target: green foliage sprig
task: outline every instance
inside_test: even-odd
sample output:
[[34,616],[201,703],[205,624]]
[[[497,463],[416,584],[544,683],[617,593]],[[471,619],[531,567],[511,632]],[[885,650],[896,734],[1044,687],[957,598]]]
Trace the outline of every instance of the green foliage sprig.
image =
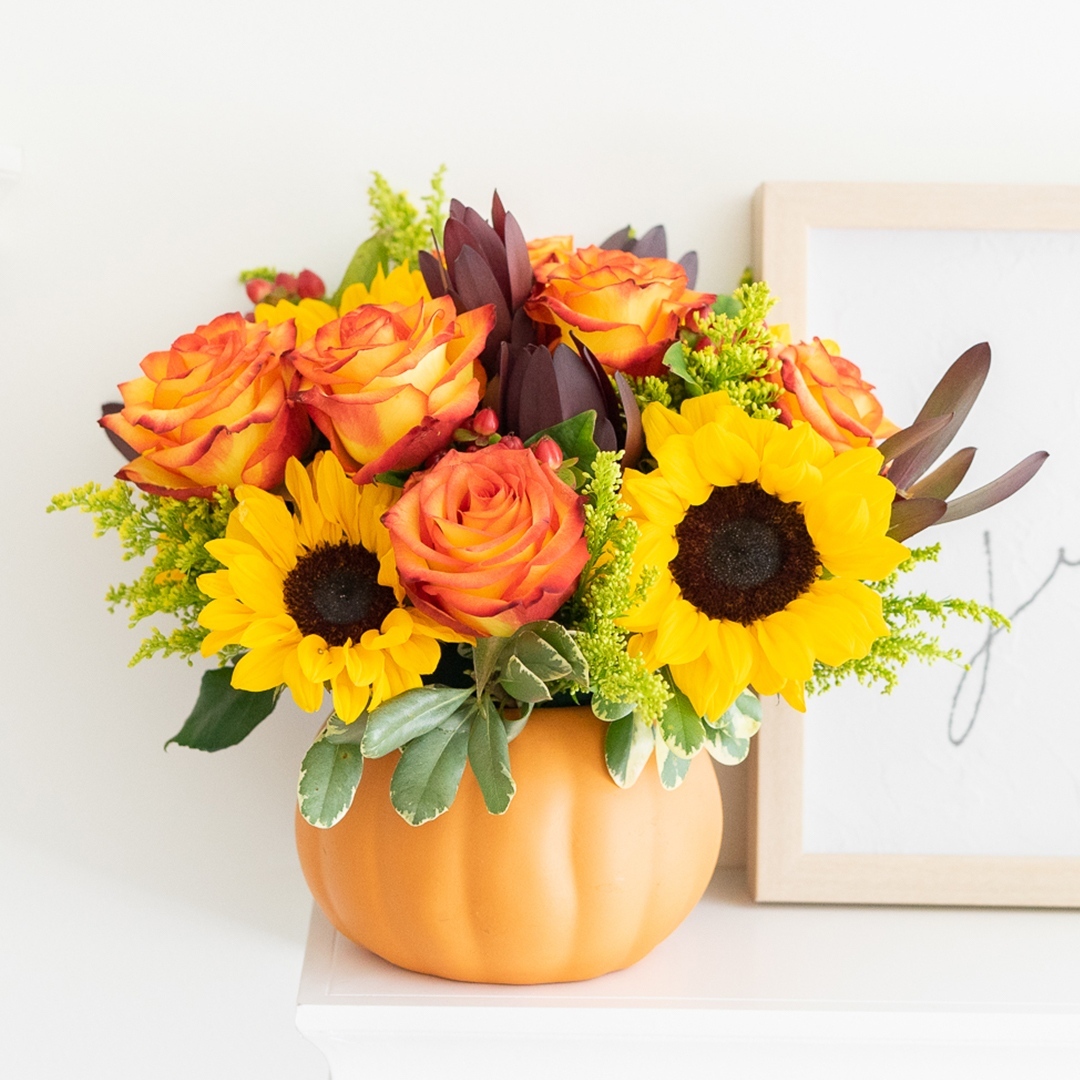
[[687,397],[723,391],[753,418],[774,419],[780,414],[773,404],[782,389],[764,378],[776,369],[777,363],[768,355],[772,341],[765,323],[766,316],[775,302],[764,282],[740,284],[731,296],[720,297],[710,310],[698,316],[693,330],[686,328],[664,356],[671,374],[666,380],[651,378],[636,380],[635,392],[642,407],[654,400],[676,409]]
[[817,661],[811,680],[807,684],[808,693],[824,693],[854,676],[861,685],[881,684],[882,693],[891,693],[899,681],[899,670],[913,659],[926,664],[942,660],[958,663],[962,655],[959,650],[942,646],[938,635],[924,628],[924,620],[945,624],[951,616],[979,622],[988,622],[995,627],[1009,628],[1009,620],[995,609],[972,600],[953,598],[937,600],[924,593],[899,594],[896,589],[900,574],[912,572],[919,564],[938,561],[940,543],[911,550],[911,556],[885,579],[868,585],[883,596],[883,616],[890,629],[889,635],[876,639],[867,656],[831,668]]
[[432,232],[441,237],[446,215],[443,210],[446,199],[444,185],[446,166],[442,165],[431,178],[431,192],[421,198],[424,208],[423,213],[411,202],[406,191],[395,192],[380,172],[373,172],[373,181],[368,190],[368,198],[372,211],[372,222],[375,232],[385,235],[388,258],[392,266],[383,267],[387,272],[394,266],[409,262],[411,268],[416,269],[418,251],[430,249]]
[[119,606],[130,608],[129,626],[155,614],[174,616],[179,624],[167,634],[155,626],[131,659],[131,666],[158,653],[188,657],[196,654],[207,631],[197,623],[199,613],[210,600],[195,584],[199,575],[222,568],[204,547],[207,541],[223,537],[229,515],[236,504],[227,487],[221,486],[211,499],[182,500],[144,493],[119,480],[106,490],[92,482],[52,498],[48,512],[77,508],[94,516],[96,537],[115,530],[119,538],[125,561],[150,555],[150,562],[133,582],[110,586],[105,598],[112,612]]
[[[636,586],[632,586],[633,553],[641,534],[635,522],[622,515],[620,453],[598,452],[583,492],[587,497],[584,534],[590,555],[571,603],[571,618],[577,632],[575,639],[589,665],[594,711],[603,717],[606,704],[636,706],[639,717],[652,722],[660,716],[671,693],[661,674],[650,672],[641,658],[626,652],[630,634],[616,623],[642,600],[657,575],[646,572]],[[614,719],[630,710],[625,709],[607,718]]]

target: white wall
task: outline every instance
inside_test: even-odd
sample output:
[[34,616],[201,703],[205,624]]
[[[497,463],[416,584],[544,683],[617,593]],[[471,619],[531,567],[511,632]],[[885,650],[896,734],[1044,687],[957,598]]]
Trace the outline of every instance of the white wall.
[[[179,661],[124,667],[139,638],[100,603],[106,585],[122,576],[114,539],[92,542],[87,518],[42,514],[49,495],[92,478],[104,482],[119,463],[92,419],[144,355],[217,313],[243,305],[235,272],[265,262],[336,277],[367,226],[363,192],[373,167],[417,193],[436,164],[447,162],[452,193],[481,206],[495,184],[530,236],[571,230],[588,242],[630,221],[640,228],[665,221],[674,251],[698,247],[704,288],[728,289],[749,258],[749,197],[762,179],[1080,182],[1075,48],[1080,22],[1073,4],[763,2],[387,3],[75,2],[36,1],[0,11],[0,145],[23,150],[22,175],[0,179],[0,354],[3,366],[2,662],[5,671],[0,751],[0,1073],[36,1077],[323,1077],[320,1058],[292,1029],[291,1011],[309,902],[290,845],[296,766],[316,722],[286,707],[241,747],[213,757],[160,746],[178,728],[194,697],[198,675]],[[729,801],[739,820],[739,784]]]

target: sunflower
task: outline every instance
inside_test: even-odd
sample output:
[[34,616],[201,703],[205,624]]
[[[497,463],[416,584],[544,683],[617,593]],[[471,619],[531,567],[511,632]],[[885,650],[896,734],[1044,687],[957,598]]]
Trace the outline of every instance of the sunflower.
[[880,473],[883,456],[870,446],[838,454],[805,422],[789,428],[774,421],[752,419],[720,392],[686,400],[678,414],[654,402],[642,413],[648,446],[659,467],[649,474],[626,471],[622,493],[642,533],[635,554],[635,573],[654,566],[660,573],[644,602],[621,621],[633,634],[629,648],[654,670],[667,665],[673,679],[702,717],[718,718],[748,684],[762,694],[781,693],[796,709],[805,709],[803,683],[811,676],[816,659],[833,666],[866,655],[875,639],[890,632],[882,616],[881,596],[862,582],[886,577],[908,554],[907,548],[886,536],[895,490]]
[[377,483],[358,487],[348,479],[334,455],[322,453],[307,471],[293,458],[286,465],[286,484],[296,511],[291,513],[284,499],[247,484],[236,488],[237,506],[230,517],[225,538],[208,542],[207,550],[227,568],[199,577],[199,588],[213,599],[200,614],[199,622],[210,631],[200,649],[206,657],[231,644],[248,649],[236,663],[231,682],[236,689],[257,692],[287,684],[297,705],[312,713],[321,707],[325,683],[330,682],[335,712],[346,723],[354,721],[362,711],[422,683],[422,676],[433,672],[440,659],[439,641],[467,641],[404,604],[405,594],[399,581],[389,536],[380,519],[399,495],[398,489]]

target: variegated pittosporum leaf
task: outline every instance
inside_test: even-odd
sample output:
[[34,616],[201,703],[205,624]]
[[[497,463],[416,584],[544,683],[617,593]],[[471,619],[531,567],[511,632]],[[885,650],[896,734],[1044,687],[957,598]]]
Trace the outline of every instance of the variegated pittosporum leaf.
[[760,727],[762,716],[760,701],[754,693],[748,690],[742,693],[723,715],[715,721],[706,718],[704,732],[706,749],[714,759],[723,764],[734,765],[744,760],[748,754],[750,740]]
[[[358,744],[363,733],[365,719],[361,718],[346,726],[333,714],[305,755],[302,763],[298,785],[298,801],[301,814],[311,824],[319,828],[330,828],[338,822],[350,808],[362,775],[364,759]],[[347,740],[341,737],[346,731],[350,736]],[[336,741],[331,738],[331,732],[335,733]]]

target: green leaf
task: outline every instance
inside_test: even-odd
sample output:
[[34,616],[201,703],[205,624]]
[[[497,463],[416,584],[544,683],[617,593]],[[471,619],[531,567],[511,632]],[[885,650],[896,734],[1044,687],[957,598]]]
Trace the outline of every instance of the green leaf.
[[497,637],[478,637],[475,644],[472,648],[474,678],[478,697],[482,697],[488,683],[498,667],[500,659],[509,639]]
[[556,681],[572,674],[572,664],[558,650],[526,626],[514,635],[512,644],[513,654],[537,677],[546,682]]
[[355,252],[335,293],[326,302],[335,307],[339,306],[345,290],[352,284],[361,283],[370,286],[381,262],[385,269],[389,267],[388,236],[387,232],[378,232],[359,245]]
[[668,790],[673,790],[680,785],[689,770],[692,759],[685,757],[673,752],[671,748],[657,732],[655,743],[657,766],[662,786]]
[[672,686],[672,696],[666,704],[660,720],[660,727],[663,738],[673,753],[685,758],[692,758],[700,748],[705,737],[705,725],[685,694],[676,687]]
[[750,740],[761,726],[761,711],[760,702],[754,693],[747,691],[740,695],[734,704],[715,722],[709,721],[705,729],[705,748],[715,760],[726,765],[739,764],[748,755]]
[[490,813],[498,815],[505,813],[516,791],[516,785],[511,775],[506,726],[490,698],[485,697],[481,701],[470,726],[468,741],[468,761],[481,789],[487,809]]
[[652,753],[655,739],[653,730],[635,714],[629,714],[610,723],[605,740],[605,759],[609,773],[618,786],[628,788],[635,783]]
[[636,703],[628,702],[612,702],[594,692],[592,699],[591,706],[594,713],[599,719],[606,721],[618,721],[630,715],[636,707]]
[[209,670],[203,674],[199,693],[195,706],[178,733],[165,743],[166,748],[173,743],[198,750],[214,751],[238,744],[264,719],[273,711],[281,692],[281,688],[257,692],[238,690],[231,686],[233,666]]
[[527,667],[516,654],[511,654],[500,675],[499,682],[503,689],[519,702],[534,703],[551,700],[551,695],[544,681]]
[[455,798],[467,760],[470,726],[477,713],[475,702],[461,707],[437,727],[409,743],[405,748],[391,779],[390,790],[391,801],[398,814],[410,825],[419,826],[445,812]]
[[667,350],[663,358],[663,363],[667,368],[686,382],[690,396],[699,396],[703,394],[703,388],[690,373],[686,363],[686,357],[683,344],[679,341],[675,341]]
[[524,629],[540,638],[557,651],[570,665],[573,678],[583,690],[587,690],[589,685],[589,671],[587,662],[572,634],[559,623],[549,620],[530,622]]
[[525,727],[533,711],[533,705],[527,702],[523,708],[519,717],[512,719],[503,718],[506,730],[507,741],[512,742],[521,732]]
[[713,313],[726,316],[730,318],[735,318],[742,310],[743,304],[731,295],[723,294],[718,296],[712,305]]
[[596,417],[596,410],[588,410],[532,435],[525,443],[527,447],[532,446],[545,436],[552,438],[562,449],[564,458],[577,458],[581,469],[591,474],[593,463],[599,450],[594,440]]
[[356,744],[336,744],[327,739],[328,723],[304,756],[298,786],[298,801],[301,814],[312,825],[319,828],[330,828],[342,818],[351,806],[362,775],[364,757]]
[[473,693],[472,688],[456,689],[432,686],[408,690],[388,700],[369,714],[362,744],[364,757],[380,758],[429,732],[450,717]]
[[412,474],[412,471],[387,471],[375,475],[376,482],[400,488],[403,488],[406,482]]
[[367,714],[363,714],[354,722],[347,724],[332,712],[328,718],[324,737],[331,743],[342,745],[361,745],[366,727]]

